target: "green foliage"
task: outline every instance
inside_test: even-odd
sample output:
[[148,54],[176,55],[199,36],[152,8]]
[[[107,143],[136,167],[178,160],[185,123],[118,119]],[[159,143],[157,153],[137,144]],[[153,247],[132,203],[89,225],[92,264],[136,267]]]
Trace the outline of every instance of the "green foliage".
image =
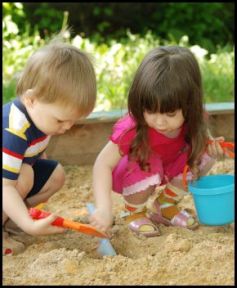
[[[215,53],[211,53],[198,45],[190,45],[188,36],[182,36],[179,41],[174,38],[165,41],[155,37],[149,30],[143,37],[132,33],[127,29],[127,37],[120,41],[112,40],[107,43],[96,42],[78,35],[74,37],[68,32],[65,36],[67,40],[77,47],[91,54],[94,59],[94,64],[97,77],[97,99],[96,110],[108,110],[122,108],[126,108],[128,90],[131,84],[135,72],[146,53],[153,48],[160,45],[179,45],[189,47],[196,56],[200,64],[203,76],[205,100],[206,103],[222,101],[234,101],[234,86],[233,82],[234,76],[234,54],[233,47],[229,45],[223,48],[219,47]],[[12,19],[11,14],[5,13],[3,20],[3,99],[4,103],[15,97],[15,92],[16,74],[21,71],[30,55],[36,50],[47,42],[47,39],[42,38],[36,29],[32,36],[26,28],[24,33],[20,34],[18,27]],[[64,18],[63,25],[66,26],[66,18]],[[22,18],[25,14],[20,14]],[[17,7],[21,10],[21,6]]]
[[[22,3],[17,2],[19,3],[10,3],[6,2],[2,4],[4,20],[3,21],[3,26],[5,29],[4,39],[10,38],[8,37],[14,36],[11,34],[16,34],[18,33],[21,26],[24,22],[26,17],[25,14]],[[8,27],[4,27],[4,25],[8,25]],[[14,19],[14,23],[13,21],[12,19]]]
[[234,23],[233,13],[234,7],[232,3],[224,3],[218,2],[202,3],[192,2],[194,3],[181,2],[179,3],[162,3],[160,9],[160,13],[153,13],[153,20],[157,23],[159,23],[158,27],[155,31],[160,32],[162,36],[167,37],[168,35],[168,39],[174,39],[177,41],[184,35],[188,35],[191,44],[197,43],[201,46],[213,52],[217,49],[214,47],[218,44],[224,45],[233,41]]
[[114,38],[120,42],[121,38],[128,37],[126,32],[128,29],[134,34],[139,34],[143,37],[150,30],[154,35],[160,39],[174,39],[177,43],[183,35],[188,35],[190,40],[190,44],[193,45],[197,43],[212,53],[215,52],[217,44],[225,45],[226,43],[233,44],[234,40],[234,2],[173,2],[134,3],[118,3],[114,2],[110,3],[79,3],[31,3],[24,2],[23,5],[25,14],[32,27],[37,25],[41,36],[48,35],[60,29],[64,12],[68,10],[69,16],[69,26],[73,27],[75,31],[75,35],[79,34],[84,37],[92,39],[96,36],[96,41],[107,42]]
[[33,12],[32,16],[35,17],[36,22],[35,27],[44,35],[48,35],[52,33],[52,31],[57,31],[61,29],[63,18],[63,14],[62,12],[55,9],[50,6],[50,3],[40,3],[42,4],[38,5],[37,9],[33,10]]
[[203,75],[204,75],[203,80],[204,89],[205,93],[205,99],[207,103],[215,101],[216,102],[230,101],[234,101],[234,49],[230,52],[226,51],[222,48],[215,54],[210,54],[210,59],[203,62],[201,66]]

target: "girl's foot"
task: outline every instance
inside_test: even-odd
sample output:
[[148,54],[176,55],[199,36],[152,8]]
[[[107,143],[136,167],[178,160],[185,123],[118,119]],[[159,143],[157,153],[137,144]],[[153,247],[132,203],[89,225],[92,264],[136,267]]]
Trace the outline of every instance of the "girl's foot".
[[147,237],[151,237],[160,236],[161,234],[159,229],[156,224],[153,223],[146,215],[146,208],[142,205],[138,208],[134,208],[135,204],[134,206],[130,206],[126,205],[126,210],[129,212],[125,212],[123,217],[124,217],[129,229],[139,236],[143,235],[143,236]]
[[177,203],[180,199],[180,195],[178,194],[178,190],[171,189],[172,186],[167,186],[161,193],[154,201],[149,208],[148,216],[153,222],[163,224],[167,226],[178,226],[193,229],[198,228],[199,224],[196,217],[191,209],[180,210],[177,206]]

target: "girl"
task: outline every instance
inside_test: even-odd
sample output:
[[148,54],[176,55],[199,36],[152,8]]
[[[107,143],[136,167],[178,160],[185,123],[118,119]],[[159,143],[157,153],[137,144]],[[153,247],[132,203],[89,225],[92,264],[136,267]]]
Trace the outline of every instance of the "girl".
[[[208,133],[206,120],[204,116],[202,83],[199,66],[193,54],[186,47],[168,46],[154,49],[145,57],[137,71],[128,95],[128,114],[116,123],[110,140],[98,156],[94,165],[93,174],[94,195],[97,209],[91,217],[91,224],[102,230],[108,230],[112,222],[112,212],[111,189],[123,195],[126,210],[128,211],[126,219],[130,229],[147,237],[161,235],[156,223],[185,227],[193,229],[197,226],[197,220],[186,210],[180,210],[176,204],[181,200],[185,192],[182,188],[182,173],[186,164],[191,168],[187,175],[187,181],[205,174],[212,166],[217,156],[223,155],[223,150],[217,141],[207,147]],[[156,187],[162,185],[164,189],[155,200],[146,212],[146,203],[149,197]],[[222,140],[222,136],[216,140]]]

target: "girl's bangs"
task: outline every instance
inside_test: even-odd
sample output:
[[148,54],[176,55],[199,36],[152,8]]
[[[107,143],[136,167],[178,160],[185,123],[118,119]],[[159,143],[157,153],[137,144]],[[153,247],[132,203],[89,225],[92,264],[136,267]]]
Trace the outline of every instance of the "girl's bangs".
[[152,97],[147,97],[143,106],[145,110],[151,113],[170,113],[182,108],[183,106],[182,99],[185,98],[175,92],[173,93],[157,93],[157,92],[150,96]]

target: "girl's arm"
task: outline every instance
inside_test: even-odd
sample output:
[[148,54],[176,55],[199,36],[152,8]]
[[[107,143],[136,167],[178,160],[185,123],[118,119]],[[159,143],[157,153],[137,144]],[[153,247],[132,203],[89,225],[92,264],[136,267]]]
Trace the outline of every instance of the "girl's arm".
[[209,140],[212,140],[212,143],[209,143],[207,146],[207,151],[209,155],[210,156],[216,159],[223,159],[224,155],[224,151],[220,144],[220,141],[224,141],[225,140],[223,136],[214,138],[211,133],[209,129],[208,130],[208,136]]
[[96,210],[92,215],[90,219],[92,225],[105,232],[112,224],[113,217],[112,214],[112,199],[111,195],[112,185],[112,173],[113,169],[119,161],[121,157],[118,146],[111,141],[110,140],[100,153],[97,158],[94,165],[93,170],[93,189],[95,201]]

